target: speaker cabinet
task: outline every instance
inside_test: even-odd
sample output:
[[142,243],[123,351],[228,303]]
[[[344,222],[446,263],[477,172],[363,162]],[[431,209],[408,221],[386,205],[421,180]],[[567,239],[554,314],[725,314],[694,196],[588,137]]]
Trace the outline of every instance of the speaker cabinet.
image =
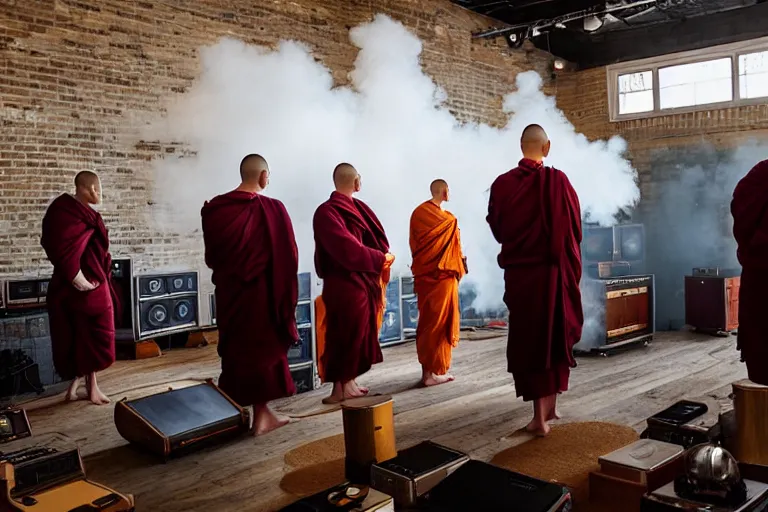
[[216,304],[215,293],[210,293],[208,302],[209,304],[210,317],[210,321],[211,325],[217,325]]
[[299,337],[299,341],[290,348],[288,354],[289,366],[303,365],[314,361],[314,339],[312,293],[311,280],[312,278],[311,273],[300,273],[298,276],[298,285],[299,289],[298,302],[295,313]]
[[198,272],[186,272],[138,276],[135,278],[138,300],[136,306],[137,319],[136,326],[136,339],[140,340],[158,336],[193,330],[199,326],[198,303]]
[[112,276],[112,284],[120,303],[121,308],[115,308],[115,319],[116,341],[124,341],[133,342],[135,337],[134,314],[134,291],[133,268],[132,261],[129,257],[128,258],[113,259],[111,271]]
[[415,292],[415,281],[413,277],[401,277],[401,293],[402,301],[401,310],[403,329],[403,337],[406,338],[415,336],[418,320],[418,313],[417,298]]
[[402,341],[402,321],[400,283],[399,278],[392,278],[387,286],[386,293],[386,304],[379,336],[380,344],[384,346],[398,343]]
[[686,323],[701,332],[715,333],[722,332],[731,332],[738,329],[738,319],[740,278],[739,271],[718,271],[718,275],[685,276],[685,307]]

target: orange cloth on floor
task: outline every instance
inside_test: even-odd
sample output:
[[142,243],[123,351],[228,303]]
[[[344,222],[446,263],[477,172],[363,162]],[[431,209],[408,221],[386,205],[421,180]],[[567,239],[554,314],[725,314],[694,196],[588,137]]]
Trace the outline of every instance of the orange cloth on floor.
[[444,375],[450,367],[452,348],[458,345],[460,333],[460,315],[458,293],[459,280],[464,276],[465,270],[460,241],[458,222],[455,216],[431,202],[427,201],[415,209],[411,217],[410,228],[410,244],[413,260],[411,268],[415,279],[415,290],[418,302],[419,316],[416,336],[419,361],[426,370],[438,375]]
[[[326,382],[325,377],[325,369],[322,363],[322,358],[325,349],[326,319],[326,309],[321,295],[315,299],[315,329],[316,355],[318,374],[322,382]],[[386,260],[385,261],[381,279],[383,295],[382,307],[378,316],[378,328],[381,329],[386,303],[386,288],[390,278],[391,265],[394,261]]]

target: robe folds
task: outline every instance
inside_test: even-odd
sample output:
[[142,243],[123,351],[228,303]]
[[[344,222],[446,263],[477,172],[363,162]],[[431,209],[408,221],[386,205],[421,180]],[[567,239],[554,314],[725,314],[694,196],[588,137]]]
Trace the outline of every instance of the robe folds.
[[282,202],[256,193],[233,191],[206,202],[201,211],[206,263],[211,269],[215,292],[219,338],[218,351],[223,365],[218,386],[241,406],[260,405],[295,393],[295,386],[289,370],[287,355],[290,346],[299,340],[295,314],[298,298],[298,251],[291,221]]
[[315,264],[317,275],[323,280],[322,303],[325,313],[324,350],[319,362],[326,382],[347,382],[367,372],[373,365],[384,361],[378,337],[383,316],[386,284],[389,280],[389,264],[386,260],[389,244],[382,225],[372,210],[362,201],[334,192],[329,200],[319,206],[314,215],[313,224],[316,247]]
[[452,348],[458,345],[460,333],[460,314],[458,292],[458,285],[465,272],[457,218],[450,213],[442,209],[431,201],[427,201],[415,209],[410,219],[410,246],[413,258],[411,268],[413,275],[419,313],[416,336],[417,350],[419,361],[423,368],[436,375],[445,375],[451,364]]
[[739,298],[739,323],[737,343],[747,367],[749,379],[757,384],[768,385],[768,330],[765,323],[768,283],[768,159],[756,165],[736,186],[731,204],[734,237],[738,245],[737,254],[742,270]]
[[502,245],[498,260],[499,266],[504,269],[505,288],[504,301],[509,310],[509,334],[507,350],[508,371],[513,374],[517,395],[528,401],[567,391],[570,368],[577,366],[571,349],[582,338],[583,314],[579,285],[582,271],[580,248],[582,232],[579,200],[566,175],[558,170],[524,158],[516,168],[498,177],[491,188],[487,221],[495,238]]
[[[119,301],[112,284],[108,232],[100,214],[90,207],[83,204],[71,195],[65,194],[55,199],[49,207],[43,219],[41,244],[54,268],[47,294],[47,304],[54,365],[57,372],[63,379],[73,379],[106,369],[115,362],[115,311],[120,309]],[[78,291],[72,283],[80,270],[91,283],[98,283],[98,287],[90,291]]]

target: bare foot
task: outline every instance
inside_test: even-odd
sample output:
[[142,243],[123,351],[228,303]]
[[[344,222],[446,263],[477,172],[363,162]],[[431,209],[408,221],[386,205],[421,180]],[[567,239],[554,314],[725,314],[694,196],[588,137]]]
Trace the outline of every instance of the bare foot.
[[334,383],[333,391],[330,396],[323,399],[322,404],[337,404],[349,399],[365,397],[366,393],[362,392],[355,384],[354,381],[350,381],[342,385],[341,383]]
[[91,374],[86,380],[88,391],[88,395],[90,400],[93,404],[100,405],[106,405],[110,403],[109,399],[99,388],[96,379],[95,374]]
[[369,392],[369,388],[364,387],[360,387],[354,380],[350,382],[352,382],[353,388],[357,393],[361,393],[363,395],[367,395]]
[[454,381],[455,379],[452,375],[448,374],[444,375],[436,375],[431,373],[427,376],[422,378],[423,385],[427,387],[434,386]]
[[76,401],[82,398],[82,397],[78,395],[78,390],[80,378],[75,378],[69,387],[66,393],[65,398],[66,401]]
[[525,431],[538,437],[544,437],[548,435],[551,431],[551,427],[545,422],[540,422],[534,419],[525,427]]
[[559,412],[556,409],[552,409],[549,413],[547,417],[547,421],[549,421],[560,420],[562,417]]
[[278,429],[286,425],[291,421],[287,418],[279,417],[267,406],[263,406],[256,411],[251,432],[252,436],[261,436]]

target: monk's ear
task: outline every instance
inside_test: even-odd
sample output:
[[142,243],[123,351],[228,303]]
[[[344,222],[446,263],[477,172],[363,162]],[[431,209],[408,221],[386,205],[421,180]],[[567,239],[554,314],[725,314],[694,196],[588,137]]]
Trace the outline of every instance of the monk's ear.
[[259,177],[259,185],[262,189],[266,188],[269,182],[269,178],[268,171],[264,170],[266,171],[262,171]]
[[543,149],[543,156],[548,156],[551,148],[551,142],[552,141],[548,140]]

